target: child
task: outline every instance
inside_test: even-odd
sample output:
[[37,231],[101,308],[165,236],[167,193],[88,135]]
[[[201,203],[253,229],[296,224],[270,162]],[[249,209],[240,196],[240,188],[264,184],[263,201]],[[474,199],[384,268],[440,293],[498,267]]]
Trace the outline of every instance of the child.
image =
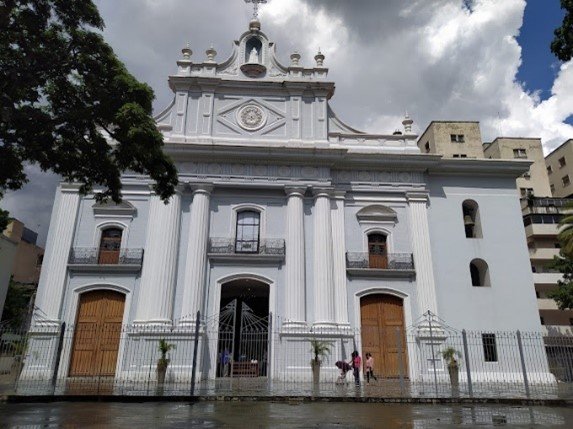
[[377,378],[374,374],[373,370],[374,364],[374,360],[371,354],[370,352],[366,353],[365,370],[368,385],[370,381],[370,377],[372,377],[377,382]]
[[346,376],[347,372],[351,369],[351,367],[347,362],[343,361],[337,361],[335,364],[340,370],[341,371],[339,376],[336,382],[336,384],[342,384],[346,383]]
[[360,385],[360,374],[361,362],[361,358],[359,355],[358,351],[355,350],[351,355],[352,357],[352,361],[353,373],[355,381],[355,385],[358,386]]

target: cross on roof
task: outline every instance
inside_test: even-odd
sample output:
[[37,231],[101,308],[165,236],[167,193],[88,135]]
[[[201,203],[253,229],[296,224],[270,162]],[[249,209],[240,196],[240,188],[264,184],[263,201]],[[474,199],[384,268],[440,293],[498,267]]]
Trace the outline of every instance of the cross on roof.
[[246,4],[247,3],[252,3],[253,5],[253,19],[258,19],[258,16],[259,4],[266,4],[267,2],[267,0],[244,0]]

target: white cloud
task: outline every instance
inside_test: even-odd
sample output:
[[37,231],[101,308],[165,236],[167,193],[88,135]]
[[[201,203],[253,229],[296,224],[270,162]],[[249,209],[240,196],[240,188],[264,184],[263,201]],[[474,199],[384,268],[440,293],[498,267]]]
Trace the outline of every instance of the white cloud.
[[[422,131],[430,120],[477,120],[481,122],[483,139],[489,140],[502,133],[507,136],[541,136],[547,151],[573,135],[573,127],[563,121],[573,113],[573,67],[570,63],[562,65],[555,80],[550,98],[541,102],[537,92],[529,92],[515,79],[521,62],[521,48],[515,39],[521,29],[525,7],[525,0],[474,0],[472,13],[462,7],[462,0],[271,0],[261,8],[262,30],[277,43],[277,52],[282,62],[288,65],[290,52],[301,51],[303,64],[310,65],[319,46],[326,57],[325,65],[331,68],[329,77],[336,83],[336,93],[330,102],[340,117],[351,125],[376,133],[390,133],[400,126],[400,119],[406,109],[415,120],[417,129]],[[189,41],[194,60],[205,58],[204,50],[212,43],[219,52],[217,59],[223,62],[231,52],[232,41],[245,31],[252,11],[239,0],[96,0],[106,24],[105,37],[134,74],[154,87],[157,98],[155,109],[160,110],[171,101],[172,95],[167,85],[167,76],[175,71],[181,48]],[[26,198],[39,198],[38,192],[22,190],[17,197],[25,205]],[[41,199],[50,200],[52,194],[42,191]],[[18,216],[18,205],[12,211]]]

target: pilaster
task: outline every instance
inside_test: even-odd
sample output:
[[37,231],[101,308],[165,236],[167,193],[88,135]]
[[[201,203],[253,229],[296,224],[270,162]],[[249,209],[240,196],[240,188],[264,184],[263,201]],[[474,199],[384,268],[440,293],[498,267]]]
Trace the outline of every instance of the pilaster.
[[430,235],[428,217],[428,195],[424,193],[408,193],[407,198],[409,205],[409,214],[411,241],[416,272],[417,297],[420,314],[425,313],[429,311],[434,314],[437,314],[437,302],[435,281],[430,240]]
[[168,326],[172,324],[173,297],[176,277],[176,267],[180,230],[181,200],[180,194],[176,192],[166,204],[156,195],[150,196],[149,213],[145,246],[145,250],[136,315],[134,323],[143,325],[160,326]]
[[349,327],[348,315],[346,273],[346,258],[344,209],[345,203],[345,192],[335,192],[332,200],[335,208],[331,213],[332,217],[333,265],[333,274],[335,294],[335,302],[336,320],[340,327]]

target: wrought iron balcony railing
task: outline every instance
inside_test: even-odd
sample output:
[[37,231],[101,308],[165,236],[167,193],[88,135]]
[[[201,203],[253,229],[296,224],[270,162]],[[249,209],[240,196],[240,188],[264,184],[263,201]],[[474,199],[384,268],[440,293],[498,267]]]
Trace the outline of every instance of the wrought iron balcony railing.
[[208,251],[209,254],[220,255],[260,255],[284,257],[285,253],[285,239],[261,239],[257,242],[247,243],[247,244],[243,241],[238,244],[234,238],[210,238],[209,242]]
[[106,266],[114,265],[125,266],[141,266],[142,264],[144,251],[143,249],[131,249],[105,250],[97,248],[72,248],[70,252],[68,263],[72,265],[99,266],[105,265]]
[[346,252],[346,264],[348,269],[370,269],[393,270],[414,270],[414,264],[413,255],[410,253],[400,253],[386,254],[385,256],[375,255],[375,257],[371,257],[368,252]]

